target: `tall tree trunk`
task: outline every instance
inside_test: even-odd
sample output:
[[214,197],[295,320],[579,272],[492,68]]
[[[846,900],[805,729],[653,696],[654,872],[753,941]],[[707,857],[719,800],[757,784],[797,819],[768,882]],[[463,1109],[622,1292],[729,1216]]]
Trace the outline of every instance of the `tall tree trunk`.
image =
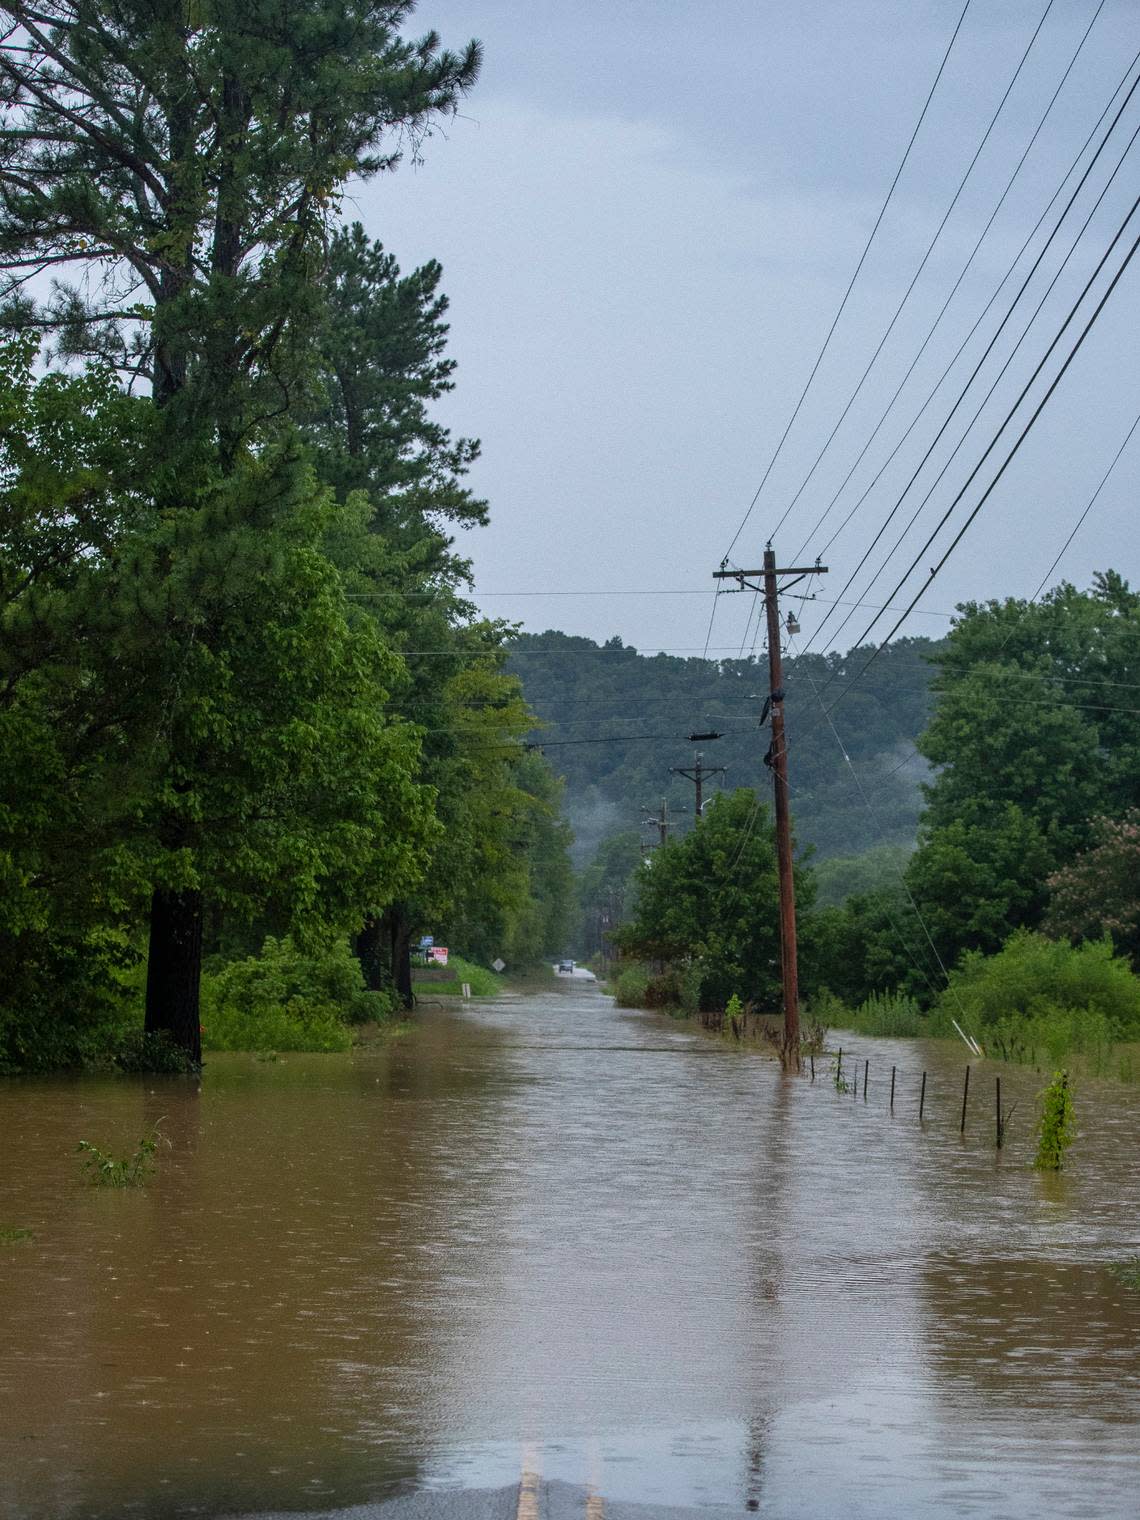
[[384,942],[390,938],[390,929],[385,920],[386,915],[367,918],[354,943],[354,951],[360,963],[366,986],[369,991],[381,991],[388,985],[389,964],[391,956],[390,948]]
[[203,917],[201,893],[197,890],[176,892],[156,888],[152,896],[144,1026],[146,1033],[164,1033],[196,1062],[201,1062],[200,991]]
[[411,1010],[415,1002],[412,986],[410,953],[411,927],[406,914],[397,906],[390,910],[391,915],[392,979],[404,1007]]

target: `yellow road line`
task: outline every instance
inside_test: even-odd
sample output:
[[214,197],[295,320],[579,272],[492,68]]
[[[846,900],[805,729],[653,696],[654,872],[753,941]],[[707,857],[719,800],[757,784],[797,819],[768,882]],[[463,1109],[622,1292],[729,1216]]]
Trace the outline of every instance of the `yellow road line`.
[[538,1493],[539,1476],[535,1472],[524,1469],[520,1480],[516,1520],[539,1520]]

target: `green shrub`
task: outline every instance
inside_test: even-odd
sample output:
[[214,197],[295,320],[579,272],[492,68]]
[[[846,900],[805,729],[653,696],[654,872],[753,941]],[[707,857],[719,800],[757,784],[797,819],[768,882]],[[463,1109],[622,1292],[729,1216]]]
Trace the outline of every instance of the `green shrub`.
[[1041,1094],[1042,1108],[1038,1123],[1038,1148],[1034,1163],[1038,1169],[1059,1171],[1063,1168],[1064,1155],[1073,1139],[1074,1113],[1067,1071],[1057,1071],[1050,1083]]
[[641,1008],[646,1006],[645,999],[651,977],[646,967],[636,964],[623,966],[614,983],[614,994],[616,1005],[623,1008]]
[[11,939],[0,944],[0,957],[5,975],[0,980],[0,1075],[111,1065],[117,1044],[142,1024],[141,986],[146,974],[141,955],[125,935],[108,929],[78,934],[71,938],[47,937],[34,956],[28,947]]
[[1113,1066],[1115,1042],[1120,1038],[1120,1027],[1094,1006],[1077,1010],[1065,1009],[1040,999],[1027,1014],[1013,1015],[994,1024],[985,1035],[987,1052],[1004,1060],[1057,1066],[1066,1057],[1082,1055],[1092,1075],[1107,1075]]
[[1126,961],[1114,956],[1110,942],[1088,942],[1075,946],[1021,930],[1008,939],[999,952],[991,956],[969,951],[950,975],[950,988],[940,996],[936,1010],[943,1020],[953,1016],[980,1035],[1016,1016],[1034,1019],[1060,1012],[1079,1015],[1078,1024],[1094,1013],[1102,1015],[1116,1038],[1140,1033],[1140,981]]
[[161,1137],[157,1122],[148,1134],[140,1138],[135,1151],[126,1157],[117,1157],[86,1140],[80,1140],[76,1149],[83,1155],[82,1165],[90,1184],[106,1187],[119,1188],[142,1186],[154,1171],[154,1159]]
[[203,977],[202,998],[203,1044],[208,1050],[344,1051],[353,1044],[349,1025],[377,1015],[390,1016],[394,1000],[384,993],[370,995],[365,989],[362,970],[347,943],[338,943],[315,953],[302,953],[289,938],[280,939],[266,938],[260,954],[212,969]]
[[669,968],[663,972],[650,978],[645,988],[643,1006],[651,1009],[682,1008],[685,995],[685,988],[682,970],[675,968]]
[[734,991],[727,1001],[723,1015],[722,1034],[738,1039],[744,1031],[744,1011],[740,997]]
[[1135,1256],[1128,1260],[1109,1264],[1109,1270],[1125,1287],[1140,1291],[1140,1256]]
[[854,1013],[844,1001],[827,988],[823,988],[809,999],[806,1006],[807,1020],[825,1031],[830,1028],[850,1029]]
[[126,1073],[195,1074],[200,1070],[200,1064],[194,1061],[187,1051],[175,1045],[166,1031],[148,1032],[137,1026],[124,1031],[116,1032],[107,1045],[106,1058],[111,1065]]
[[913,1037],[932,1032],[925,1017],[914,1000],[901,993],[889,992],[873,994],[852,1011],[839,999],[825,991],[811,1001],[811,1014],[816,1021],[825,1026],[848,1029],[864,1035],[888,1037]]

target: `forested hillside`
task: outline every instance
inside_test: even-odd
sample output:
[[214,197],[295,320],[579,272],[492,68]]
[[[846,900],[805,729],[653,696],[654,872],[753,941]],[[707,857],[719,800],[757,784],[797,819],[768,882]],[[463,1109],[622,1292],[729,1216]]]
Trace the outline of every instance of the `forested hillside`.
[[[681,832],[692,825],[694,788],[690,780],[670,773],[670,767],[692,767],[699,751],[706,766],[726,768],[706,789],[771,786],[763,761],[768,739],[758,720],[769,682],[766,657],[719,661],[663,655],[645,656],[615,637],[600,646],[589,639],[551,631],[517,639],[508,666],[521,678],[526,699],[544,725],[530,737],[543,747],[555,771],[565,778],[565,806],[575,837],[574,853],[579,865],[590,859],[603,838],[639,826],[646,807],[658,808],[664,796]],[[858,854],[880,843],[909,844],[914,840],[922,799],[919,785],[930,769],[912,743],[928,721],[935,642],[918,638],[899,641],[885,650],[833,713],[834,731],[824,714],[823,691],[829,704],[866,659],[866,650],[785,659],[786,715],[797,839],[820,859]],[[689,733],[713,731],[723,736],[713,741],[689,742]],[[867,794],[865,801],[843,751],[847,750]]]

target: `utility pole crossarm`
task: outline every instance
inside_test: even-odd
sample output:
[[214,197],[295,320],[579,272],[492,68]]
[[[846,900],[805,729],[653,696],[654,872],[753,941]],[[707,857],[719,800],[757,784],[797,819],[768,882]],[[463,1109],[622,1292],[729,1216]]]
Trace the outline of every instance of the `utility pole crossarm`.
[[704,767],[703,762],[703,755],[698,752],[694,767],[670,767],[670,773],[684,776],[695,784],[695,821],[699,822],[702,814],[703,806],[703,787],[705,779],[712,776],[726,774],[726,767]]
[[815,574],[828,574],[828,567],[817,564],[806,567],[786,567],[778,568],[773,566],[770,572],[767,568],[754,569],[724,570],[713,572],[713,579],[737,579],[743,576],[749,576],[760,577],[770,573],[780,576],[787,575],[805,576]]

